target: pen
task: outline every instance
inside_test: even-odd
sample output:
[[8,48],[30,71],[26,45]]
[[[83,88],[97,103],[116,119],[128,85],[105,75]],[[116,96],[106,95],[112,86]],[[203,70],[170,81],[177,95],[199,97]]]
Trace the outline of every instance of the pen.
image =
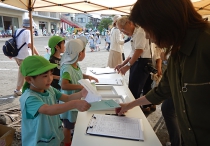
[[109,115],[118,116],[126,116],[124,115],[113,114],[105,113],[105,114],[105,115]]

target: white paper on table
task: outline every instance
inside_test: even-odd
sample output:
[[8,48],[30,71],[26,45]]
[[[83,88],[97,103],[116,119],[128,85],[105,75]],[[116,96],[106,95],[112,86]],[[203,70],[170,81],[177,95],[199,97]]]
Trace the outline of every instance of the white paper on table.
[[99,114],[93,114],[87,128],[86,133],[92,135],[102,136],[109,137],[126,139],[142,141],[144,141],[143,126],[142,119],[128,117],[122,116],[105,115]]
[[96,88],[93,87],[90,82],[84,79],[82,79],[78,81],[88,92],[88,93],[85,99],[88,103],[96,102],[97,101],[101,101],[101,97],[102,98],[100,94],[97,92]]
[[108,68],[94,68],[90,70],[92,73],[97,75],[104,74],[111,74],[118,73],[113,69],[115,68],[111,68],[107,67]]
[[123,84],[122,80],[120,79],[110,79],[102,78],[98,78],[98,82],[99,80],[98,84],[97,82],[94,84],[101,85],[113,85],[122,86]]

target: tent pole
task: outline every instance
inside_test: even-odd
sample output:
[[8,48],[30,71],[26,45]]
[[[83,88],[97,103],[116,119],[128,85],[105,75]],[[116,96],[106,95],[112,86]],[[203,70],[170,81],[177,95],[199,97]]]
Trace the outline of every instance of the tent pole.
[[32,55],[34,55],[34,46],[33,33],[33,25],[32,14],[31,1],[32,0],[29,0],[29,9],[28,7],[29,12],[30,24],[30,30],[31,34],[30,32],[31,36],[31,45]]

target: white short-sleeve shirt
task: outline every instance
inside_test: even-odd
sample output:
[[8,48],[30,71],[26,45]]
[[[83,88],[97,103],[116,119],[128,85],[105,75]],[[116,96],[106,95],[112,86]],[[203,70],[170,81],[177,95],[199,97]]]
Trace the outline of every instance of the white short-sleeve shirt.
[[150,48],[149,41],[150,40],[146,39],[146,35],[144,31],[141,27],[136,27],[134,30],[133,34],[131,38],[131,45],[132,51],[131,49],[130,57],[132,57],[136,49],[143,49],[143,53],[141,54],[141,58],[151,58]]
[[[32,55],[32,52],[30,48],[28,48],[28,44],[32,43],[31,42],[30,30],[27,30],[26,28],[26,30],[22,32],[18,38],[16,39],[17,47],[18,48],[20,48],[26,41],[26,45],[23,46],[16,57],[14,58],[20,59],[21,59],[21,60],[26,58],[27,57]],[[20,32],[23,28],[21,28],[17,30],[16,35]]]
[[156,66],[156,60],[162,58],[160,57],[161,51],[161,49],[157,47],[154,43],[151,43],[152,59],[152,62],[153,66]]

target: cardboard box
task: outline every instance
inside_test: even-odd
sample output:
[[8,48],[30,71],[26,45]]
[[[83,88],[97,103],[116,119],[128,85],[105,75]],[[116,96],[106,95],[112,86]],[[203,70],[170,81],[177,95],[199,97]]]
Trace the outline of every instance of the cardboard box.
[[10,127],[8,127],[5,125],[1,125],[0,123],[0,146],[11,146],[11,145],[13,141],[15,131],[16,130]]

